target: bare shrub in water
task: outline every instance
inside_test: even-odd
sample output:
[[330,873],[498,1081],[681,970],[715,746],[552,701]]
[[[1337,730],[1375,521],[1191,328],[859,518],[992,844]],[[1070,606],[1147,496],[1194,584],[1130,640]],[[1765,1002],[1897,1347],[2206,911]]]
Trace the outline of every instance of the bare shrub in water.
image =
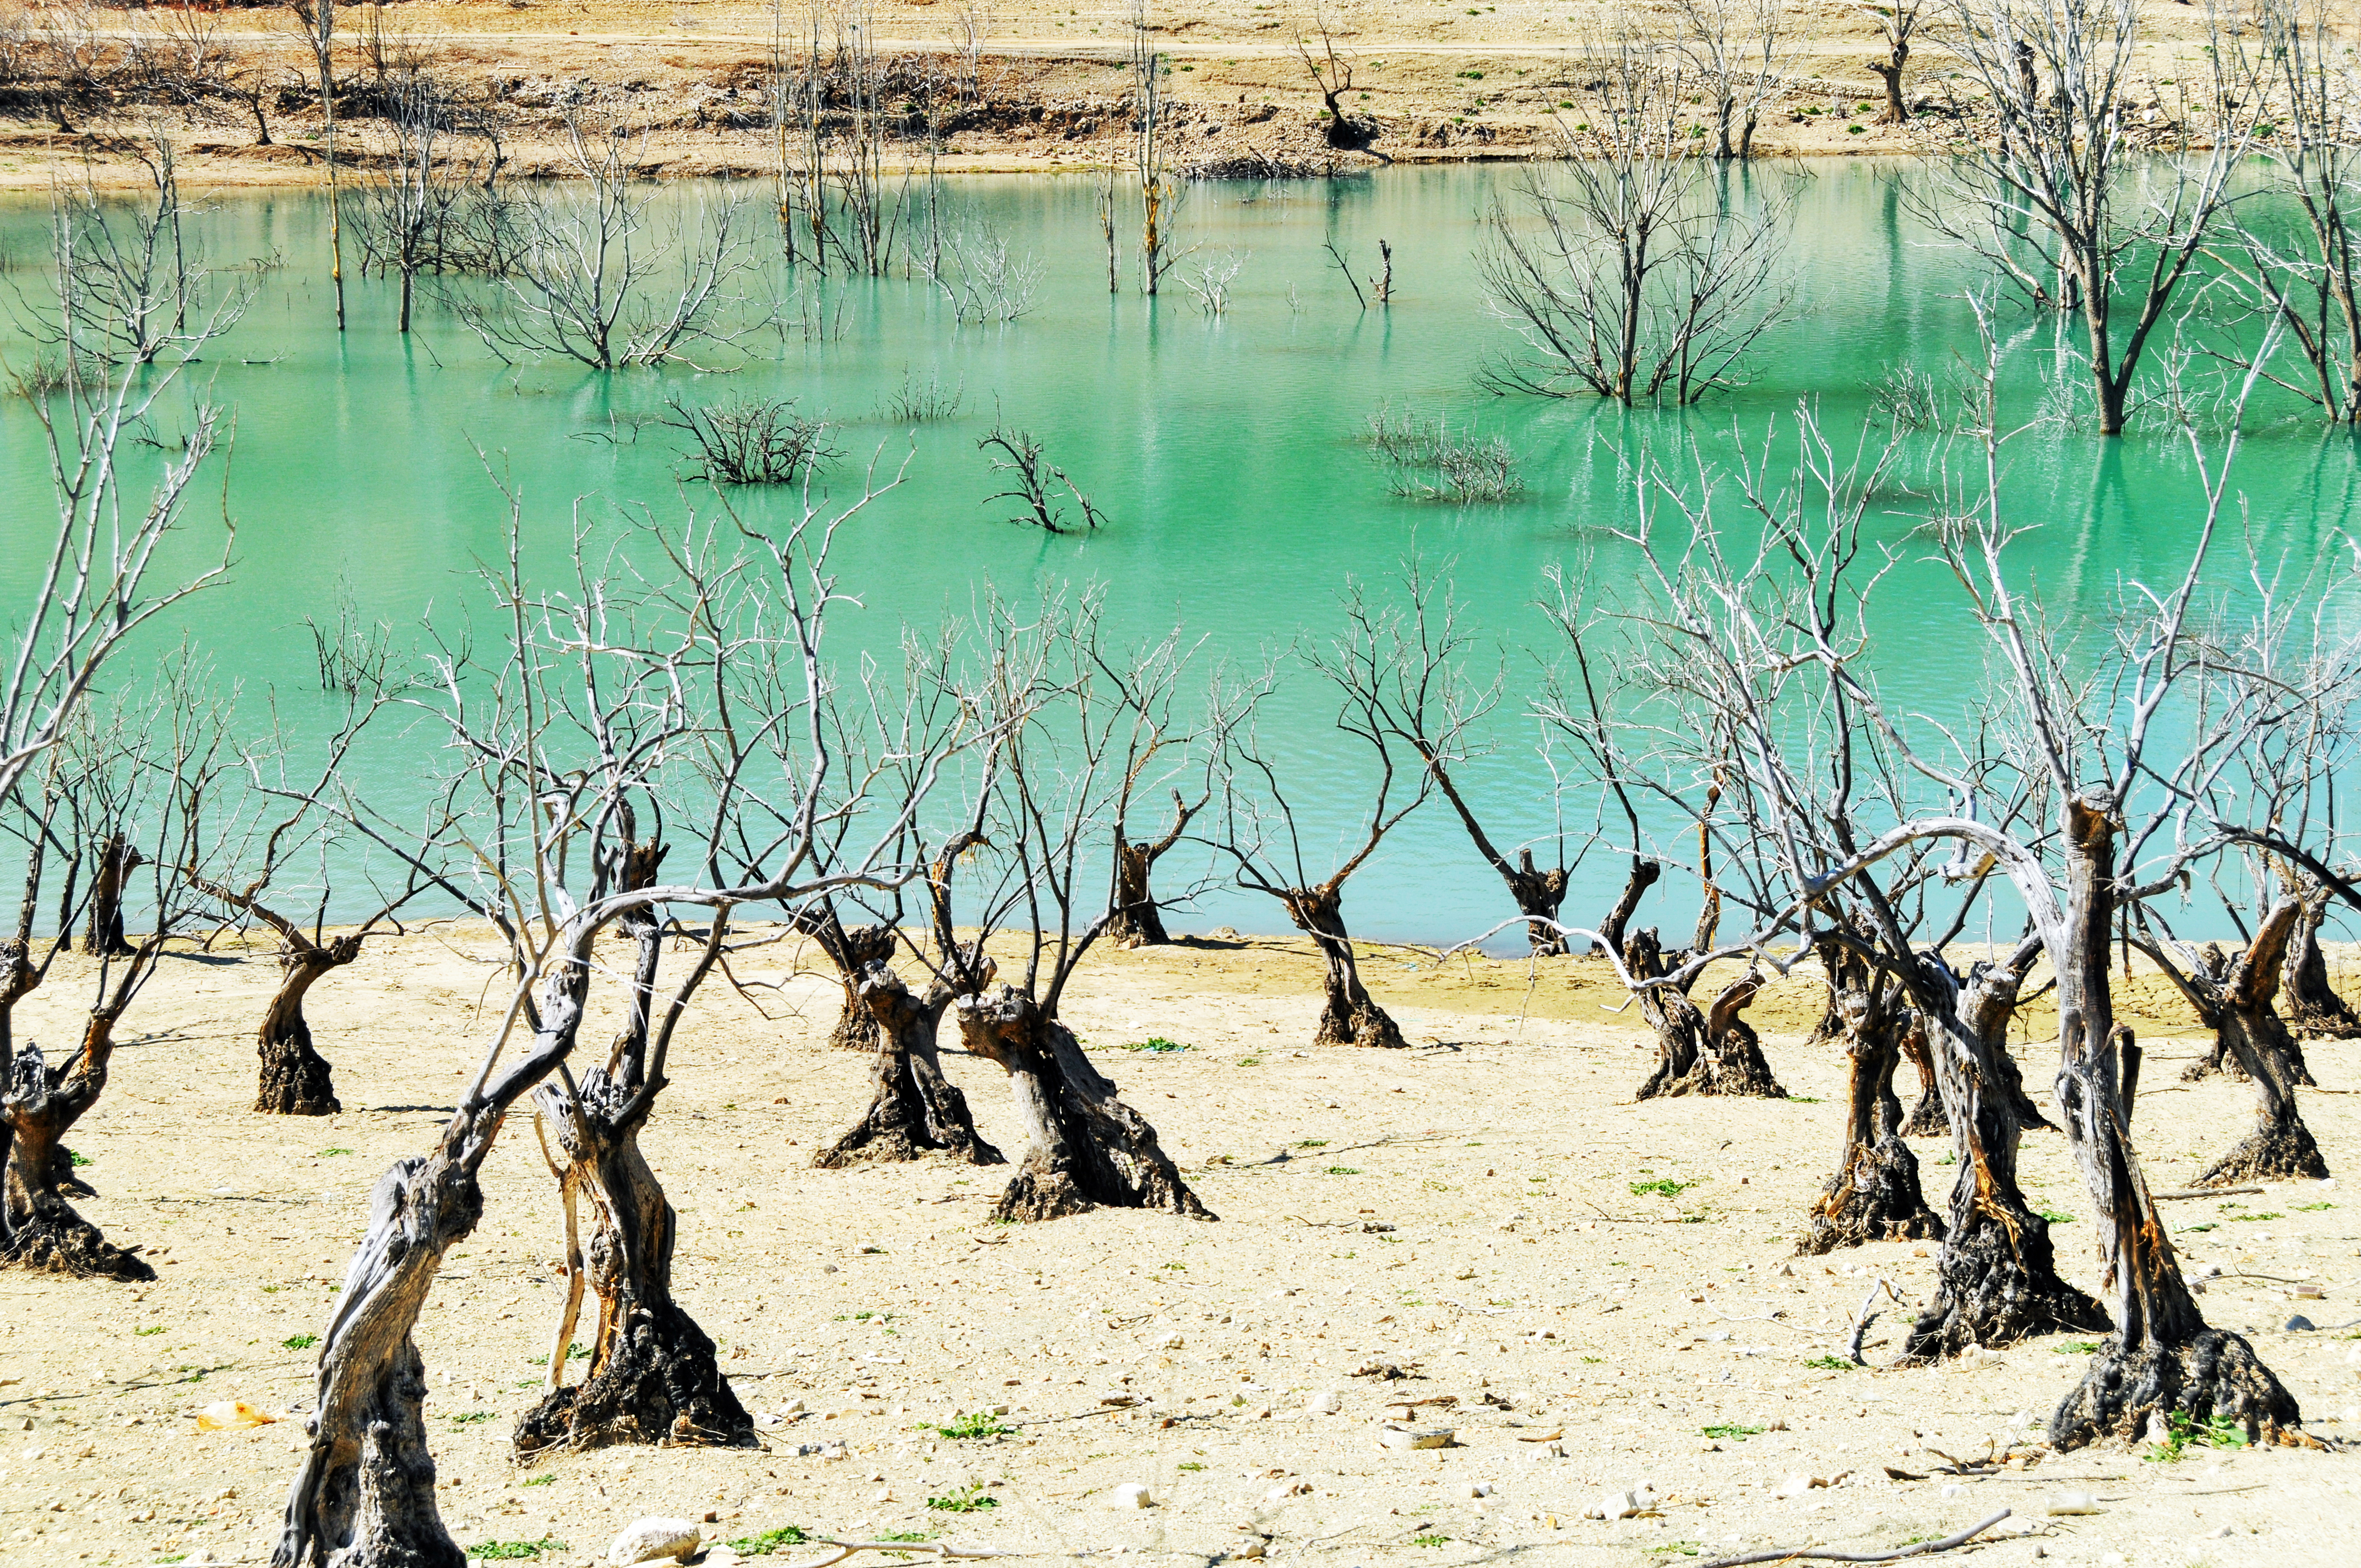
[[1501,436],[1455,435],[1442,418],[1428,422],[1407,411],[1397,415],[1389,405],[1370,417],[1365,434],[1381,461],[1391,469],[1388,486],[1391,493],[1410,499],[1459,502],[1506,501],[1522,495],[1524,488],[1512,447]]
[[1006,241],[986,224],[972,230],[954,230],[944,235],[939,247],[918,258],[917,266],[952,305],[961,323],[973,324],[1014,322],[1031,311],[1045,263],[1030,252],[1012,259]]
[[700,467],[692,477],[713,482],[731,484],[792,484],[842,454],[826,444],[826,421],[798,413],[795,400],[747,398],[694,409],[672,401],[669,416],[658,416],[656,423],[688,435]]
[[964,383],[946,390],[937,377],[930,375],[922,382],[913,374],[906,373],[900,387],[883,400],[878,412],[879,418],[900,423],[933,422],[957,418],[964,408]]

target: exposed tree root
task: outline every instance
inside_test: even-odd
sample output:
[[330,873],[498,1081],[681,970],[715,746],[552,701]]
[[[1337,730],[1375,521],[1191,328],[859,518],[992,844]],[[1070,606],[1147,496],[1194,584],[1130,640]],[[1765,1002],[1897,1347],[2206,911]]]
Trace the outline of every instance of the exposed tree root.
[[2208,1326],[2177,1345],[2147,1344],[2126,1355],[2117,1337],[2110,1337],[2092,1362],[2080,1386],[2062,1401],[2049,1421],[2048,1440],[2058,1450],[2071,1450],[2110,1438],[2131,1440],[2142,1435],[2152,1414],[2204,1421],[2226,1418],[2240,1424],[2250,1442],[2300,1442],[2301,1410],[2293,1398],[2242,1336]]

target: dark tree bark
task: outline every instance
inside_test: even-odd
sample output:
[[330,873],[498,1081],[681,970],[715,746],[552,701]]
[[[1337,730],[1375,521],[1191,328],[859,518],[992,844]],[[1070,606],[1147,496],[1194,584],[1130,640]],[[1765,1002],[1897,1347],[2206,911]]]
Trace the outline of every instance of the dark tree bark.
[[1569,872],[1564,867],[1539,868],[1530,848],[1520,849],[1513,862],[1493,843],[1469,805],[1457,789],[1448,767],[1422,734],[1408,736],[1422,759],[1432,778],[1458,816],[1477,851],[1503,881],[1520,914],[1528,916],[1527,936],[1533,956],[1563,956],[1567,950],[1565,938],[1556,924],[1569,882]]
[[1408,1045],[1395,1022],[1370,996],[1360,979],[1351,940],[1341,914],[1341,883],[1334,881],[1315,887],[1285,890],[1281,900],[1293,925],[1310,934],[1326,963],[1323,1007],[1314,1036],[1314,1044],[1400,1048]]
[[[662,1050],[650,1057],[651,1011],[664,938],[653,911],[642,908],[623,916],[620,927],[635,943],[635,967],[623,1025],[606,1065],[588,1069],[572,1097],[562,1085],[544,1083],[532,1092],[540,1124],[553,1131],[565,1162],[557,1170],[569,1237],[568,1298],[550,1360],[551,1392],[516,1422],[512,1442],[521,1459],[553,1449],[587,1449],[623,1443],[748,1447],[753,1441],[752,1421],[719,1371],[713,1343],[670,1295],[671,1268],[676,1231],[675,1212],[636,1142],[664,1086]],[[585,1283],[598,1298],[598,1320],[586,1375],[579,1386],[561,1384]],[[660,843],[626,843],[620,879],[624,892],[653,886],[666,850]],[[675,997],[674,1016],[718,951],[719,917],[705,959]],[[577,1194],[590,1198],[591,1227],[588,1248],[577,1247]]]
[[1630,872],[1624,887],[1598,929],[1602,952],[1623,953],[1627,945],[1625,930],[1645,892],[1663,876],[1660,863],[1635,854],[1631,860]]
[[1100,1207],[1164,1209],[1190,1218],[1215,1219],[1199,1201],[1159,1146],[1153,1125],[1118,1098],[1116,1086],[1098,1073],[1070,1030],[1025,994],[1004,983],[983,994],[959,999],[957,1016],[969,1050],[1004,1067],[1030,1140],[1014,1178],[994,1208],[994,1218],[1009,1221],[1049,1220]]
[[1894,40],[1885,60],[1872,60],[1868,62],[1871,70],[1882,80],[1885,91],[1886,104],[1883,118],[1883,123],[1899,125],[1906,122],[1909,116],[1902,85],[1910,47],[1906,40]]
[[930,1153],[944,1153],[978,1166],[1005,1164],[1005,1156],[978,1135],[963,1093],[943,1076],[935,1047],[940,1018],[954,995],[951,986],[938,979],[922,996],[912,993],[901,978],[882,963],[873,964],[860,981],[860,994],[875,1017],[882,1041],[872,1066],[873,1101],[860,1122],[814,1159],[816,1168],[840,1168],[861,1163],[917,1160]]
[[2361,1036],[2361,1019],[2332,987],[2317,934],[2324,919],[2329,894],[2323,887],[2304,890],[2302,916],[2288,948],[2281,986],[2287,1000],[2287,1022],[2299,1036],[2342,1039]]
[[[2246,962],[2244,951],[2234,958],[2214,942],[2199,948],[2183,948],[2179,964],[2158,959],[2206,1025],[2216,1031],[2204,1054],[2182,1070],[2183,1082],[2196,1082],[2218,1074],[2246,1082],[2251,1073],[2225,1031],[2215,1022],[2222,1007],[2214,998],[2226,992],[2230,976]],[[2298,1038],[2283,1027],[2277,1032],[2278,1049],[2292,1084],[2302,1087],[2317,1087]],[[2281,960],[2281,980],[2284,983],[2288,958]]]
[[[1750,969],[1724,988],[1703,1013],[1685,992],[1670,986],[1649,986],[1639,992],[1642,1013],[1657,1032],[1658,1058],[1651,1075],[1635,1092],[1635,1100],[1695,1094],[1786,1098],[1786,1092],[1773,1078],[1756,1035],[1740,1014],[1760,992],[1763,981],[1759,971]],[[1678,966],[1664,957],[1654,928],[1636,932],[1625,948],[1625,965],[1636,981],[1657,980]]]
[[140,948],[111,995],[91,1011],[81,1049],[61,1069],[49,1069],[37,1044],[23,1044],[9,1062],[10,1080],[0,1096],[0,1119],[8,1132],[3,1191],[0,1197],[0,1261],[17,1266],[78,1276],[143,1281],[155,1277],[153,1269],[133,1253],[111,1244],[65,1201],[62,1187],[90,1190],[71,1177],[71,1159],[61,1141],[77,1121],[95,1104],[106,1082],[115,1026],[137,985],[141,967],[152,963],[156,941]]
[[93,881],[82,948],[85,953],[116,957],[127,955],[134,950],[126,940],[123,911],[123,896],[131,876],[145,859],[126,835],[112,832],[99,841],[94,859]]
[[2017,1069],[2005,1050],[2005,1030],[2024,977],[2039,948],[2028,942],[2011,963],[1975,966],[1963,987],[1932,956],[1925,960],[1919,1001],[1949,996],[1949,1007],[1921,1006],[1951,1129],[1960,1170],[1948,1206],[1945,1244],[1937,1260],[1937,1291],[1908,1335],[1903,1361],[1924,1362],[1958,1354],[1972,1344],[1994,1347],[2052,1332],[2100,1331],[2108,1326],[2103,1308],[2058,1276],[2047,1222],[2026,1204],[2015,1174],[2019,1144],[2026,1127],[2044,1124],[2026,1101]]
[[2257,1091],[2258,1124],[2245,1139],[2195,1179],[2195,1185],[2228,1185],[2247,1181],[2327,1178],[2330,1170],[2298,1111],[2295,1095],[2294,1041],[2273,1004],[2286,971],[2290,945],[2305,915],[2303,900],[2290,894],[2282,896],[2267,914],[2247,948],[2233,961],[2188,962],[2197,957],[2183,947],[2180,952],[2190,972],[2175,975],[2204,1020],[2216,1033],[2216,1050],[2234,1058]]
[[2196,1420],[2226,1418],[2245,1426],[2250,1440],[2295,1441],[2301,1419],[2297,1403],[2241,1336],[2207,1326],[2181,1277],[2175,1253],[2133,1152],[2118,1066],[2122,1039],[2113,1019],[2107,969],[2116,880],[2114,802],[2077,795],[2063,802],[2067,881],[2062,951],[2055,951],[2060,1010],[2060,1058],[2056,1091],[2061,1123],[2093,1201],[2103,1273],[2113,1294],[2114,1332],[2092,1361],[2080,1387],[2061,1403],[2048,1423],[2048,1442],[2062,1452],[2110,1437],[2133,1438],[2144,1431],[2150,1416],[2179,1414]]
[[[1905,1136],[1938,1136],[1949,1132],[1949,1122],[1942,1102],[1938,1076],[1928,1040],[1927,1028],[1923,1017],[1913,1009],[1903,1025],[1900,1042],[1903,1056],[1913,1065],[1919,1081],[1919,1095],[1903,1127]],[[2000,1047],[2000,1056],[2006,1060],[2004,1041]]]
[[1875,1241],[1941,1238],[1944,1226],[1924,1202],[1916,1157],[1902,1137],[1902,1109],[1893,1086],[1905,1036],[1913,1021],[1897,986],[1874,977],[1868,985],[1843,997],[1846,1028],[1843,1039],[1850,1061],[1846,1142],[1839,1168],[1813,1208],[1797,1253],[1813,1255]]
[[1119,817],[1114,828],[1115,888],[1112,902],[1113,915],[1103,935],[1123,948],[1168,944],[1170,940],[1161,921],[1159,906],[1151,888],[1154,865],[1179,842],[1191,819],[1205,806],[1210,795],[1189,805],[1176,789],[1171,794],[1173,815],[1166,832],[1155,839],[1137,840],[1129,839],[1126,823]]
[[895,948],[895,930],[887,923],[849,927],[842,925],[831,900],[820,899],[796,915],[794,925],[813,937],[837,970],[841,991],[840,1012],[826,1043],[836,1048],[873,1051],[882,1045],[877,1018],[860,994],[861,981],[870,965],[890,961]]
[[353,962],[363,944],[360,933],[349,933],[320,945],[300,937],[282,948],[280,958],[283,977],[258,1030],[259,1083],[254,1109],[258,1113],[298,1115],[330,1115],[342,1110],[334,1091],[330,1064],[315,1051],[303,1010],[303,998],[313,982],[333,970]]

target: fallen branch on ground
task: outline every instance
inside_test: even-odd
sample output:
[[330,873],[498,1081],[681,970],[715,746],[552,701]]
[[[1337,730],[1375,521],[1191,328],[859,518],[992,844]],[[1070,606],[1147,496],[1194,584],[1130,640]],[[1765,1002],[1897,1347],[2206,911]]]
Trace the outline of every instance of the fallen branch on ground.
[[1697,1568],[1739,1568],[1742,1564],[1796,1560],[1808,1560],[1859,1563],[1882,1563],[1949,1550],[1962,1545],[2010,1517],[2011,1510],[2004,1509],[1971,1528],[1949,1537],[1880,1553],[1851,1553],[1801,1548],[1770,1550],[1714,1560],[1701,1564]]

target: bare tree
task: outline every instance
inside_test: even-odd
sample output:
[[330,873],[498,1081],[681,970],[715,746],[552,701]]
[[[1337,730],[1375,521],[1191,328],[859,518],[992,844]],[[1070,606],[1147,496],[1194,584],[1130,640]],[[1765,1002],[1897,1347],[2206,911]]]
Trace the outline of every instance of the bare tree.
[[1763,107],[1782,86],[1782,71],[1793,44],[1786,32],[1785,0],[1679,0],[1680,45],[1710,115],[1714,138],[1713,158],[1723,162],[1750,159]]
[[1323,5],[1317,5],[1313,16],[1320,49],[1316,56],[1299,28],[1294,38],[1294,52],[1326,105],[1323,131],[1327,147],[1341,150],[1360,151],[1368,149],[1382,132],[1376,123],[1355,114],[1343,100],[1355,89],[1354,57],[1348,52],[1340,54],[1336,43],[1338,30]]
[[445,285],[444,302],[498,355],[556,355],[601,370],[679,360],[700,343],[727,343],[745,329],[725,318],[737,302],[730,286],[754,265],[741,195],[699,198],[696,221],[677,221],[669,234],[650,234],[648,210],[659,192],[642,179],[645,137],[598,115],[572,110],[566,116],[566,155],[584,186],[562,192],[542,192],[516,204],[517,248],[489,295]]
[[1600,665],[1612,669],[1612,656],[1602,660],[1593,650],[1599,641],[1614,638],[1621,628],[1620,617],[1599,614],[1584,602],[1583,591],[1591,576],[1586,568],[1570,572],[1554,564],[1544,570],[1553,593],[1543,608],[1565,641],[1579,692],[1570,689],[1561,671],[1554,673],[1532,708],[1536,716],[1554,731],[1568,739],[1587,763],[1601,785],[1600,816],[1610,798],[1627,823],[1630,865],[1624,886],[1598,927],[1597,951],[1620,959],[1626,947],[1626,929],[1644,895],[1663,876],[1663,865],[1644,850],[1640,815],[1631,795],[1618,739],[1622,716],[1610,711],[1618,688],[1602,686]]
[[379,174],[365,187],[355,224],[364,272],[370,269],[399,278],[398,332],[409,333],[417,278],[456,269],[467,243],[461,234],[470,193],[477,186],[476,166],[445,147],[456,115],[449,93],[431,73],[421,71],[400,74],[379,90],[389,96],[390,145]]
[[1934,181],[1912,197],[1921,215],[1983,256],[2037,303],[2077,313],[2082,328],[2082,357],[2101,434],[2122,433],[2144,355],[2180,286],[2191,276],[2230,198],[2230,179],[2251,142],[2257,73],[2234,41],[2238,24],[2207,10],[2208,46],[2183,75],[2195,78],[2197,109],[2211,122],[2201,134],[2185,107],[2176,145],[2163,148],[2135,192],[2124,178],[2136,122],[2127,95],[2139,38],[2135,0],[1948,0],[1941,39],[1992,107],[1992,135],[1962,141]]
[[328,193],[332,283],[334,287],[337,332],[346,330],[346,307],[341,244],[341,211],[335,137],[335,85],[334,67],[335,0],[286,0],[293,25],[313,55],[324,125],[323,149]]
[[1906,123],[1911,115],[1903,86],[1905,72],[1927,0],[1896,0],[1891,5],[1870,5],[1858,7],[1878,30],[1885,58],[1870,60],[1869,66],[1883,83],[1886,101],[1883,122],[1897,126]]
[[[1016,503],[1017,514],[1005,521],[1021,526],[1033,526],[1052,536],[1095,531],[1106,521],[1104,515],[1063,469],[1047,460],[1041,443],[1027,430],[1010,428],[996,421],[994,429],[977,442],[979,451],[999,454],[990,461],[994,474],[1006,476],[1007,488],[984,499],[986,506],[1005,500]],[[1062,488],[1080,515],[1069,517],[1066,501],[1055,493]]]
[[[1074,969],[1116,917],[1115,898],[1092,899],[1087,849],[1107,830],[1136,729],[1139,663],[1115,655],[1102,641],[1102,598],[1092,593],[1071,601],[1055,593],[1029,609],[989,595],[981,611],[964,705],[1002,742],[983,758],[989,786],[972,826],[946,846],[929,886],[936,911],[930,969],[956,992],[955,1014],[967,1048],[1005,1069],[1029,1142],[994,1215],[1006,1221],[1045,1221],[1103,1206],[1165,1210],[1184,1217],[1213,1220],[1160,1145],[1155,1129],[1098,1070],[1058,1012]],[[971,945],[951,944],[949,879],[954,848],[973,850],[978,862],[977,937]],[[1006,928],[1025,958],[999,981],[983,948],[994,933]],[[1170,660],[1171,649],[1159,643],[1143,654],[1151,663]]]
[[1792,198],[1787,183],[1765,184],[1751,214],[1716,186],[1708,162],[1692,156],[1686,128],[1697,82],[1678,61],[1659,59],[1646,42],[1628,32],[1606,48],[1584,88],[1587,119],[1565,135],[1566,160],[1521,171],[1489,214],[1478,265],[1495,314],[1524,341],[1524,350],[1496,360],[1481,377],[1492,389],[1563,397],[1587,392],[1628,404],[1670,398],[1685,405],[1743,376],[1745,357],[1788,310],[1788,295],[1777,274]]
[[1148,0],[1131,0],[1130,27],[1136,169],[1141,190],[1140,290],[1148,296],[1158,295],[1164,276],[1194,247],[1181,247],[1175,240],[1176,223],[1185,188],[1173,171],[1171,150],[1165,134],[1162,78],[1168,70],[1162,53],[1151,45]]

